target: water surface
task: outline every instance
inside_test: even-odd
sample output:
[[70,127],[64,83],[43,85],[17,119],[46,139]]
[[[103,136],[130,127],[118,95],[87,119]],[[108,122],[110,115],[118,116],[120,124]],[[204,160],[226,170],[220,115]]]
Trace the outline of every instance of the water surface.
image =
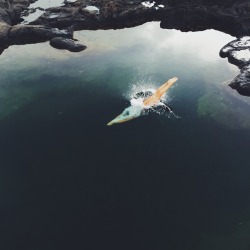
[[[219,57],[219,49],[234,38],[215,31],[192,33],[183,33],[176,31],[161,30],[158,23],[150,23],[132,29],[101,31],[84,31],[76,33],[76,38],[89,45],[87,50],[76,54],[53,49],[47,44],[12,46],[1,55],[0,96],[0,154],[1,244],[3,249],[98,249],[102,248],[117,249],[167,249],[179,250],[249,249],[249,189],[250,191],[248,154],[250,134],[249,99],[238,95],[225,83],[237,74],[239,70]],[[130,122],[110,127],[105,125],[129,105],[129,96],[141,86],[159,86],[172,76],[178,76],[179,82],[168,91],[168,103],[180,118],[176,118],[154,114],[138,118]]]

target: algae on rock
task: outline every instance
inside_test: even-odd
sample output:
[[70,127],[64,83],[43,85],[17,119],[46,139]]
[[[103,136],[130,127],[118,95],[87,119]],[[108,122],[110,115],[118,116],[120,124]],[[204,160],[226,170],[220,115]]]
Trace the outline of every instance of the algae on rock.
[[214,120],[221,125],[227,127],[231,129],[245,129],[250,130],[250,118],[248,114],[249,110],[249,104],[239,99],[235,96],[229,94],[224,91],[217,91],[208,89],[203,96],[199,98],[198,103],[197,111],[199,116],[205,117],[209,117],[209,118]]

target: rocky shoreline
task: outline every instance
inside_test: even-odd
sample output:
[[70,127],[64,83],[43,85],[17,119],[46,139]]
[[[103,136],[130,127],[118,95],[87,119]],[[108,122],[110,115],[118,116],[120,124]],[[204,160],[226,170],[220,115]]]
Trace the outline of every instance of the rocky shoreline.
[[[56,6],[52,6],[49,8],[43,8],[39,6],[39,0],[0,0],[0,55],[9,45],[36,43],[50,41],[51,46],[60,49],[67,49],[73,52],[77,52],[86,49],[86,45],[77,44],[73,37],[74,31],[79,30],[114,29],[129,27],[133,27],[151,21],[160,21],[161,28],[170,29],[178,29],[182,31],[200,31],[208,29],[215,29],[229,34],[238,38],[238,40],[231,42],[223,48],[219,54],[223,57],[228,57],[230,63],[237,65],[241,70],[239,75],[229,85],[243,95],[250,96],[250,60],[248,60],[248,52],[250,55],[250,39],[244,37],[250,35],[250,4],[243,0],[212,0],[208,1],[202,0],[158,0],[152,1],[130,0],[63,0]],[[33,20],[27,20],[31,15],[33,15]],[[240,57],[237,51],[241,51]]]

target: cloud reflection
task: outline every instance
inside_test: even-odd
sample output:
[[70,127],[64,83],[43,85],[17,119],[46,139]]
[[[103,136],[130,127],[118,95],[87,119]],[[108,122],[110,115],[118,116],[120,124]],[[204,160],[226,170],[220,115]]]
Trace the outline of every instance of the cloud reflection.
[[84,43],[88,42],[90,49],[96,50],[98,47],[102,50],[107,50],[124,47],[130,47],[138,45],[147,48],[151,48],[156,53],[163,50],[168,49],[175,53],[176,55],[187,54],[190,56],[195,57],[212,62],[218,59],[219,50],[226,44],[234,39],[232,36],[218,31],[210,30],[199,32],[182,32],[175,30],[160,29],[160,22],[151,22],[137,27],[118,30],[109,30],[105,31],[101,30],[95,31],[78,31],[75,35],[77,39]]

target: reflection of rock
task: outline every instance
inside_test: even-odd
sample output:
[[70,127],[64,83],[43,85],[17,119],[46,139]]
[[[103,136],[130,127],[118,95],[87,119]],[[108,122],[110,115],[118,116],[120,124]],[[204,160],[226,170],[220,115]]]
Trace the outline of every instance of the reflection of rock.
[[78,52],[83,50],[87,48],[87,47],[81,44],[77,44],[73,41],[75,40],[60,37],[56,37],[52,39],[51,38],[50,45],[53,47],[59,49],[66,49],[72,52]]
[[231,83],[228,85],[237,90],[241,95],[250,96],[250,37],[243,37],[238,39],[237,39],[229,43],[222,48],[220,52],[221,57],[228,57],[228,61],[233,64],[237,65],[241,70],[239,75],[235,77]]

